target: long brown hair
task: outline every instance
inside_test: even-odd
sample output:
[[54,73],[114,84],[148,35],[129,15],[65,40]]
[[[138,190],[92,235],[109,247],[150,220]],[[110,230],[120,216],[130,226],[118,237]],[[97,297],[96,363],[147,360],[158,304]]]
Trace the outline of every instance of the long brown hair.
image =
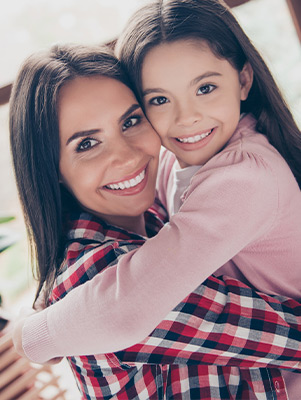
[[191,38],[205,41],[217,57],[228,60],[235,69],[241,71],[245,63],[249,61],[254,73],[254,79],[248,98],[241,105],[241,111],[253,113],[257,121],[257,130],[265,135],[269,141],[280,153],[284,157],[301,187],[301,138],[300,131],[277,86],[267,66],[242,29],[228,7],[219,0],[155,0],[138,10],[132,17],[118,41],[116,47],[117,54],[130,77],[136,92],[137,97],[141,100],[141,72],[143,61],[147,53],[154,47],[160,44]]
[[10,140],[15,174],[19,195],[23,209],[31,249],[31,253],[35,275],[39,283],[36,296],[36,300],[45,282],[45,303],[46,303],[58,268],[63,258],[64,247],[63,232],[63,221],[64,213],[77,206],[77,203],[59,182],[59,136],[57,106],[59,91],[65,83],[79,76],[103,75],[120,81],[128,86],[128,81],[112,51],[102,46],[91,47],[76,45],[60,45],[52,47],[49,51],[36,53],[29,57],[22,65],[13,87],[10,103]]

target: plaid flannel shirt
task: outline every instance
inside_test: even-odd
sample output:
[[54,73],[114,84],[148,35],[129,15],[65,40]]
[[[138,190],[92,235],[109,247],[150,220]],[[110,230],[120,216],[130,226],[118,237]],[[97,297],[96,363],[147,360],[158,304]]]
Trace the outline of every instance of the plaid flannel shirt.
[[[301,305],[294,300],[257,293],[237,280],[225,277],[221,279],[211,276],[175,308],[143,342],[117,353],[67,357],[80,390],[84,399],[119,399],[123,400],[136,399],[202,399],[206,400],[221,399],[274,399],[282,400],[287,399],[286,389],[279,367],[294,369],[297,373],[301,368],[301,344],[300,339]],[[106,268],[117,263],[122,255],[143,244],[144,238],[140,236],[109,225],[88,214],[84,213],[71,219],[71,223],[66,250],[66,258],[59,271],[49,303],[58,301],[74,288],[92,278]],[[148,235],[153,236],[162,227],[162,222],[151,212],[146,212],[146,226]]]

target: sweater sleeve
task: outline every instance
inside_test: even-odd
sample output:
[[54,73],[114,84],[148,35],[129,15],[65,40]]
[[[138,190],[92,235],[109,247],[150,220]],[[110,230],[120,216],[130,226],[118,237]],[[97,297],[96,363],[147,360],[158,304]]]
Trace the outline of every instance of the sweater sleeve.
[[[152,364],[171,364],[188,365],[200,363],[246,368],[263,367],[272,367],[301,370],[301,305],[294,300],[278,296],[270,296],[257,292],[233,278],[211,276],[172,310],[147,338],[139,343],[114,354],[120,363],[132,366],[137,363]],[[74,306],[70,307],[68,315],[68,302],[63,305],[64,299],[28,319],[26,324],[23,344],[29,357],[35,362],[44,362],[56,356],[95,354],[103,347],[98,338],[97,327],[98,323],[97,319],[84,330],[75,317]],[[65,317],[59,314],[62,309],[57,310],[56,315],[59,319],[59,327],[47,325],[48,311],[54,311],[62,303]],[[85,302],[75,296],[74,301],[81,304],[75,304],[75,310],[82,312]],[[86,304],[86,312],[90,315],[90,305]],[[50,328],[59,329],[51,332]]]
[[261,159],[251,154],[239,152],[224,154],[222,159],[215,162],[214,168],[202,167],[202,173],[195,175],[182,208],[160,232],[157,236],[149,240],[139,249],[124,255],[118,263],[71,292],[62,301],[33,316],[28,318],[23,330],[23,343],[26,354],[33,360],[42,361],[60,355],[73,354],[76,347],[78,354],[101,353],[119,351],[143,340],[186,295],[194,290],[196,286],[250,243],[266,233],[274,223],[277,211],[277,187],[272,172]]

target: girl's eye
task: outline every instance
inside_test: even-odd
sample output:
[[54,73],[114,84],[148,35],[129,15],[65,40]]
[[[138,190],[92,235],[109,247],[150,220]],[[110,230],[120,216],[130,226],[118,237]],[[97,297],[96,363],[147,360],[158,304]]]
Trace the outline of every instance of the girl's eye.
[[98,144],[99,142],[98,140],[90,138],[85,138],[87,139],[82,140],[78,145],[76,149],[77,152],[81,152],[86,151],[92,148]]
[[142,118],[140,115],[135,115],[137,116],[132,116],[127,119],[122,126],[122,131],[124,131],[130,128],[135,126],[135,125],[139,124]]
[[149,102],[149,104],[159,106],[165,104],[169,102],[167,98],[163,96],[157,96],[159,97],[152,98]]
[[208,85],[201,86],[198,90],[197,93],[199,95],[204,95],[209,93],[213,91],[216,87],[213,85],[208,84]]

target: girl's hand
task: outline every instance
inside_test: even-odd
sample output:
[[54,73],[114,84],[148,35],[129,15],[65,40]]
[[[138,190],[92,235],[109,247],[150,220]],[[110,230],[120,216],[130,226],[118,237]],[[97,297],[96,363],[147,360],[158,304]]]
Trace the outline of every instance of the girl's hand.
[[27,358],[27,357],[23,349],[22,342],[22,333],[23,327],[28,316],[33,314],[36,312],[31,308],[22,308],[20,311],[18,319],[14,321],[14,323],[12,331],[12,338],[15,349],[18,354],[23,357]]
[[[26,355],[23,348],[22,341],[22,331],[27,318],[29,316],[37,312],[38,312],[31,308],[22,308],[19,314],[19,317],[14,323],[12,331],[12,338],[15,349],[18,354],[23,357],[29,359],[27,360],[31,361]],[[50,360],[43,364],[49,364],[51,365],[59,363],[62,359],[64,357],[58,357]]]

